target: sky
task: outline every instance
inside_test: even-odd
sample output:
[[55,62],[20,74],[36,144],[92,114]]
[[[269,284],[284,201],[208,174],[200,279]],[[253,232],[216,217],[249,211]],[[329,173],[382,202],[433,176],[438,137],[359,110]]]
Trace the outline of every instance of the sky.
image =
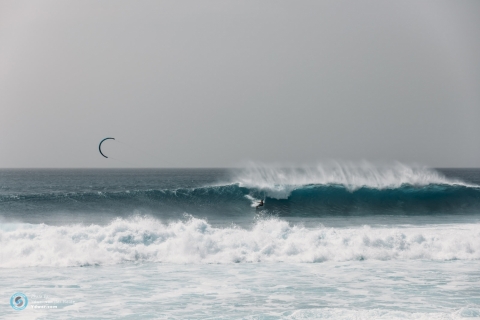
[[[480,1],[409,1],[315,1],[250,0],[158,1],[44,1],[0,0],[0,168],[227,167],[234,167],[246,162],[305,164],[332,160],[413,163],[434,167],[480,167]],[[98,151],[98,143],[105,137],[117,138],[105,142],[102,149],[109,158],[103,158]]]

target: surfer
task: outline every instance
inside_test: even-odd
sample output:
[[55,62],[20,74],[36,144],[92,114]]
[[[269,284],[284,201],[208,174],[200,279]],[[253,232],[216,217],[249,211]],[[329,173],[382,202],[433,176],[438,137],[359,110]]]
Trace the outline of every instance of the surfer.
[[264,201],[262,200],[264,199],[260,200],[260,203],[255,207],[258,208],[262,206],[264,206]]

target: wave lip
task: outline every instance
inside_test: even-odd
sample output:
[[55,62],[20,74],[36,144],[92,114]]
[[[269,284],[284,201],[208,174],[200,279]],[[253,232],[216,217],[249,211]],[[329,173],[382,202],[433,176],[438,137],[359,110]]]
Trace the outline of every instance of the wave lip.
[[414,260],[418,259],[437,260],[480,260],[480,235],[477,224],[465,224],[423,227],[373,228],[368,226],[351,228],[326,228],[321,226],[312,229],[293,225],[279,219],[267,219],[258,221],[250,230],[236,227],[214,228],[205,220],[191,217],[186,220],[165,224],[153,218],[137,216],[129,219],[116,219],[106,226],[93,225],[87,226],[81,225],[59,226],[21,224],[4,226],[0,230],[0,268],[11,268],[41,266],[54,266],[59,267],[116,264],[128,262],[158,262],[199,264],[204,263],[288,262],[299,263],[318,263],[328,261],[374,260]]
[[378,190],[399,188],[406,185],[414,186],[441,185],[476,187],[455,179],[450,179],[435,170],[424,167],[413,167],[398,163],[387,166],[376,166],[365,162],[361,164],[341,163],[336,162],[327,165],[281,168],[255,164],[251,164],[236,175],[234,179],[240,186],[264,191],[267,196],[278,199],[285,199],[289,197],[292,191],[310,185],[340,185],[350,191],[354,191],[363,188],[380,189]]

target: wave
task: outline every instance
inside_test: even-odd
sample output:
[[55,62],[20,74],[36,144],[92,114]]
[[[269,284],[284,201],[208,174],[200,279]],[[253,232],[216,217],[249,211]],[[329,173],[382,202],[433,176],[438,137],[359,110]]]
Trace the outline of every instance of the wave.
[[354,191],[350,191],[339,185],[332,185],[326,186],[312,185],[302,187],[292,191],[287,199],[268,199],[265,206],[266,209],[271,208],[272,212],[276,212],[280,215],[315,216],[331,214],[335,215],[358,214],[414,214],[471,213],[480,213],[480,189],[462,186],[440,185],[415,186],[405,185],[398,188],[381,190],[368,188],[361,188]]
[[411,167],[400,164],[382,167],[368,164],[358,165],[333,164],[329,166],[324,166],[296,168],[281,168],[253,165],[236,172],[230,180],[225,183],[192,188],[158,189],[130,189],[96,192],[86,189],[80,192],[63,192],[8,194],[0,195],[0,214],[11,213],[27,214],[72,212],[124,214],[129,215],[136,210],[164,217],[169,214],[174,217],[186,212],[191,214],[207,216],[216,215],[220,216],[243,215],[256,212],[254,208],[260,199],[266,200],[262,211],[279,216],[308,216],[366,214],[407,214],[480,213],[480,187],[457,180],[448,178],[434,170],[421,167]]
[[0,268],[10,268],[40,266],[79,266],[116,264],[130,262],[154,262],[177,263],[242,263],[279,262],[318,263],[328,261],[374,260],[414,260],[418,259],[441,260],[480,260],[480,235],[477,224],[436,225],[420,227],[406,226],[399,226],[395,228],[374,228],[369,226],[346,228],[328,228],[321,226],[310,228],[290,224],[284,220],[273,218],[259,220],[250,230],[234,226],[221,228],[212,227],[206,220],[189,217],[185,220],[166,224],[152,217],[135,216],[128,219],[117,218],[106,226],[94,225],[79,225],[57,226],[25,224],[2,224],[0,231]]
[[299,216],[316,216],[328,214],[340,215],[349,214],[388,214],[476,213],[480,213],[480,186],[469,184],[457,179],[448,178],[436,170],[418,166],[409,166],[399,163],[381,166],[368,163],[357,164],[333,162],[328,165],[284,168],[261,165],[253,163],[237,173],[234,179],[238,186],[252,190],[251,194],[266,199],[265,209],[282,216],[294,215]]
[[461,185],[433,184],[422,186],[403,185],[392,189],[379,189],[364,187],[352,191],[341,185],[308,185],[296,186],[285,199],[273,197],[263,189],[248,188],[235,184],[229,185],[169,190],[128,190],[120,192],[84,192],[29,194],[0,196],[0,203],[2,212],[12,212],[37,214],[43,212],[51,213],[58,212],[89,212],[96,213],[109,212],[117,214],[125,213],[130,214],[134,211],[144,209],[153,214],[184,213],[227,216],[233,214],[244,214],[248,212],[254,212],[258,199],[265,199],[265,204],[262,210],[279,216],[312,216],[362,214],[403,214],[480,213],[480,188]]
[[244,208],[249,208],[249,202],[245,197],[249,191],[234,185],[224,185],[222,186],[211,186],[196,188],[160,189],[89,192],[58,192],[9,195],[0,195],[0,207],[3,212],[24,213],[36,214],[42,212],[52,213],[74,212],[111,213],[120,214],[125,213],[129,214],[138,209],[144,209],[150,212],[173,213],[195,212],[214,213],[217,208],[225,213],[232,212],[244,212]]

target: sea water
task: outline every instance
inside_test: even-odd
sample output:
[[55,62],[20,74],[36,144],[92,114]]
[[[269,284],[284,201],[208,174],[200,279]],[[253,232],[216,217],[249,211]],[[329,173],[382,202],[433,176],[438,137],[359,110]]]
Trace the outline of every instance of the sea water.
[[[480,316],[480,169],[430,169],[399,164],[379,166],[364,164],[336,164],[288,168],[253,165],[243,169],[86,169],[0,170],[0,317],[16,319],[99,319],[226,318],[270,319],[281,318],[306,319],[456,319]],[[14,310],[9,299],[16,293],[22,293],[29,299],[25,310]],[[265,200],[264,207],[255,208],[261,198]]]

